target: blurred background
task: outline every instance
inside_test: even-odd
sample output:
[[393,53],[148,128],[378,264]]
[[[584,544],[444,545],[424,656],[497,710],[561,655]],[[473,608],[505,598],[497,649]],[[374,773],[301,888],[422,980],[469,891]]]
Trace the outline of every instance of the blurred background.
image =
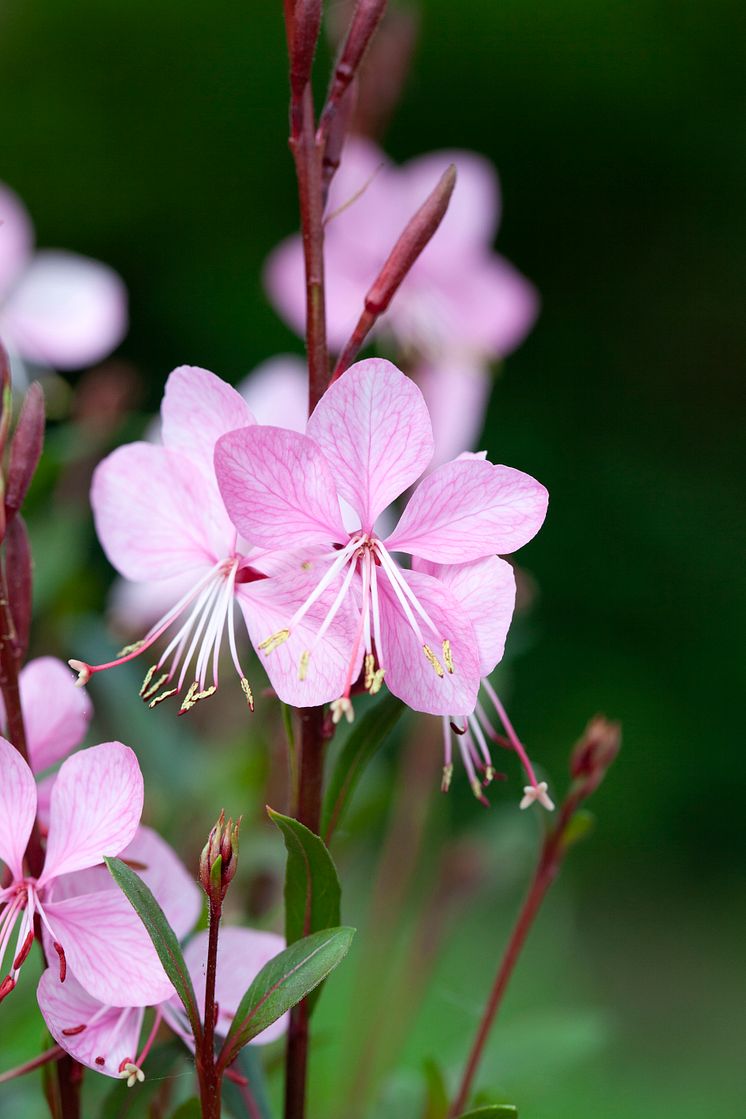
[[[479,1082],[488,1099],[516,1102],[524,1119],[628,1119],[739,1113],[743,1107],[744,787],[746,764],[741,725],[744,619],[741,380],[746,349],[743,41],[740,6],[727,0],[610,4],[557,0],[539,11],[519,0],[426,0],[410,76],[383,143],[396,161],[442,147],[475,148],[497,164],[504,194],[499,249],[536,283],[543,299],[539,323],[497,379],[483,441],[493,459],[527,470],[548,485],[552,503],[545,528],[519,559],[538,589],[531,609],[516,622],[500,684],[515,724],[556,790],[564,783],[568,749],[597,710],[623,721],[623,754],[593,803],[596,831],[573,855],[538,922],[505,1003]],[[95,657],[116,643],[102,619],[112,576],[94,537],[86,500],[90,470],[104,452],[144,431],[171,367],[201,364],[233,383],[276,352],[303,352],[264,297],[260,274],[267,253],[296,226],[294,179],[286,142],[286,63],[280,4],[3,0],[0,10],[0,176],[26,201],[41,245],[74,249],[112,264],[129,288],[131,327],[124,344],[104,366],[49,386],[53,424],[28,509],[36,553],[35,652]],[[464,1055],[537,846],[539,817],[515,811],[520,776],[508,757],[510,784],[496,787],[489,812],[474,802],[460,773],[448,798],[438,795],[439,727],[423,717],[391,740],[368,771],[334,850],[346,889],[344,917],[361,929],[353,960],[333,978],[318,1010],[313,1115],[421,1115],[425,1061],[433,1058],[453,1081]],[[140,672],[122,669],[90,687],[98,716],[92,741],[119,736],[138,749],[149,784],[148,818],[192,861],[219,809],[245,814],[239,919],[276,924],[284,853],[277,833],[261,821],[264,800],[284,808],[282,727],[274,704],[263,701],[249,727],[233,689],[179,722],[165,706],[148,713],[137,700]],[[2,1009],[3,1068],[34,1055],[42,1034],[29,981]],[[35,1082],[2,1089],[0,1112],[34,1117],[45,1113]],[[266,1053],[270,1093],[279,1093],[279,1049]]]

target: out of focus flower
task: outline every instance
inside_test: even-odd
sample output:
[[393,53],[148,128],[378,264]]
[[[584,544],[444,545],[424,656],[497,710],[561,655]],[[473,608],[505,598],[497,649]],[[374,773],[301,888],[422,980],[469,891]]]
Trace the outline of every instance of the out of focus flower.
[[124,285],[116,273],[105,264],[67,251],[55,250],[33,251],[33,229],[28,213],[19,198],[7,187],[0,183],[0,334],[13,359],[62,370],[87,366],[104,358],[119,344],[127,328],[127,300]]
[[92,997],[121,1005],[140,1005],[170,997],[173,991],[142,923],[123,894],[115,892],[56,898],[55,887],[65,876],[99,865],[105,856],[117,856],[132,840],[138,827],[143,803],[143,781],[134,752],[120,743],[106,743],[75,754],[63,762],[52,788],[48,837],[44,865],[38,879],[24,874],[23,858],[36,816],[37,794],[33,774],[21,756],[8,741],[0,737],[0,857],[9,871],[11,883],[0,891],[0,964],[10,946],[15,926],[19,925],[9,972],[0,985],[0,999],[15,987],[18,974],[34,940],[34,920],[37,914],[53,951],[59,956],[59,979],[64,983],[69,969]]
[[[390,363],[379,358],[358,362],[330,387],[309,419],[306,436],[279,428],[255,427],[233,432],[219,440],[215,453],[216,472],[225,504],[239,532],[263,547],[288,550],[328,548],[326,566],[304,602],[258,644],[269,660],[294,637],[321,595],[333,588],[334,598],[321,625],[295,662],[297,675],[305,678],[315,661],[326,661],[326,635],[343,603],[354,603],[359,610],[355,635],[348,648],[345,686],[333,707],[335,719],[351,715],[350,691],[363,666],[365,686],[373,695],[385,679],[389,689],[415,709],[437,714],[474,709],[481,671],[472,623],[444,582],[422,572],[402,569],[390,553],[396,552],[447,565],[513,551],[531,539],[543,522],[548,497],[543,486],[522,472],[472,456],[443,465],[419,484],[393,531],[383,540],[375,527],[380,514],[424,472],[433,454],[433,436],[427,408],[418,387]],[[340,498],[349,503],[360,521],[357,529],[348,532],[341,519]]]
[[[471,447],[481,429],[490,386],[489,363],[502,359],[520,344],[535,320],[539,303],[535,289],[511,264],[491,250],[500,217],[499,185],[493,166],[472,152],[446,151],[419,157],[397,169],[373,143],[353,137],[346,143],[340,168],[331,185],[326,231],[325,273],[329,344],[340,351],[353,331],[367,291],[404,226],[450,162],[456,165],[458,177],[455,191],[440,228],[412,268],[379,325],[379,331],[395,343],[406,366],[413,372],[431,409],[435,436],[435,462],[442,462]],[[300,334],[305,327],[305,294],[301,240],[297,236],[286,239],[270,256],[265,271],[266,288],[276,308]]]

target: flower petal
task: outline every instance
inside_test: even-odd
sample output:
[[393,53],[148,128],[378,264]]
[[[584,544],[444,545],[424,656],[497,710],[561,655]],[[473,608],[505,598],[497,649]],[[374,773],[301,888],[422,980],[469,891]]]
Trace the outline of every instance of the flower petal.
[[547,490],[532,477],[518,470],[477,459],[458,459],[440,467],[422,481],[413,494],[386,546],[392,550],[403,551],[437,563],[462,563],[492,554],[507,554],[523,546],[537,533],[545,518],[548,500]]
[[454,355],[419,367],[415,375],[416,382],[421,389],[431,417],[435,446],[435,453],[431,469],[451,460],[461,453],[472,448],[483,428],[493,377],[484,362],[459,355]]
[[[473,711],[476,702],[480,678],[480,670],[476,638],[471,624],[452,592],[440,582],[429,575],[412,571],[401,571],[403,576],[438,630],[441,638],[450,642],[454,671],[438,675],[424,654],[422,644],[410,626],[387,580],[379,577],[381,630],[381,662],[385,668],[385,682],[390,691],[415,710],[438,715],[458,714]],[[434,637],[423,623],[423,631],[442,667],[445,659]]]
[[371,358],[354,364],[325,393],[308,422],[307,433],[321,448],[331,467],[340,494],[359,513],[364,530],[370,531],[378,515],[422,474],[432,457],[434,448],[431,422],[422,394],[415,384],[391,363],[383,359]]
[[16,880],[23,879],[23,858],[35,818],[37,799],[36,787],[31,770],[16,749],[0,735],[0,861],[4,862]]
[[233,523],[241,535],[251,542],[264,547],[289,549],[306,545],[346,542],[348,538],[343,526],[333,477],[324,456],[311,439],[299,433],[276,427],[257,426],[232,432],[219,440],[215,452],[215,467],[221,494]]
[[33,243],[33,230],[30,218],[20,198],[9,188],[0,183],[0,301],[22,272],[30,257]]
[[28,751],[33,772],[39,773],[64,758],[84,740],[93,712],[89,694],[75,685],[75,677],[67,665],[53,657],[41,657],[29,662],[20,672],[20,691],[26,729]]
[[[42,974],[37,989],[38,1003],[48,1029],[56,1042],[79,1063],[95,1071],[114,1078],[119,1078],[119,1069],[123,1062],[136,1059],[145,1008],[106,1006],[89,995],[72,974],[68,974],[64,982],[60,982],[58,972],[53,968],[47,968]],[[81,1025],[86,1026],[82,1031],[76,1032]]]
[[117,856],[133,839],[139,823],[143,805],[143,779],[136,756],[130,748],[118,742],[109,742],[92,747],[71,756],[62,764],[51,794],[49,834],[44,870],[40,879],[40,886],[63,874],[95,865],[101,862],[104,856]]
[[169,578],[190,570],[209,567],[230,553],[235,537],[235,531],[212,486],[207,483],[203,474],[188,460],[161,447],[141,442],[120,447],[104,459],[94,471],[91,500],[99,540],[112,565],[127,578],[140,581]]
[[445,150],[429,153],[411,160],[402,167],[400,173],[411,213],[419,207],[451,163],[455,164],[457,172],[456,186],[441,226],[423,253],[421,260],[426,266],[436,262],[452,269],[457,261],[476,250],[487,248],[494,239],[500,216],[500,191],[496,171],[488,160],[473,152],[462,150]]
[[215,444],[220,436],[226,433],[255,423],[254,417],[241,394],[214,374],[200,367],[182,366],[172,371],[167,380],[161,410],[162,425],[161,430],[163,444],[168,448],[181,453],[212,478],[214,470],[213,459]]
[[106,890],[92,894],[44,902],[44,909],[55,938],[63,946],[68,968],[90,995],[107,1005],[118,1006],[152,1006],[173,996],[174,990],[164,971],[143,923],[122,892]]
[[442,565],[414,559],[413,568],[431,575],[451,590],[473,627],[477,644],[481,676],[489,675],[502,658],[515,604],[515,578],[512,566],[494,555],[466,564]]
[[433,287],[444,307],[444,329],[456,347],[469,348],[495,359],[503,359],[521,343],[537,318],[539,307],[539,296],[533,285],[502,256],[486,253],[482,258],[468,262],[470,266],[457,274],[453,268],[433,278]]
[[304,433],[308,414],[308,371],[306,362],[294,354],[283,354],[259,364],[237,387],[257,422],[264,425],[278,426]]
[[46,250],[36,254],[11,293],[3,310],[4,321],[16,347],[24,359],[62,369],[79,368],[101,360],[119,344],[127,328],[127,306],[126,291],[120,277],[106,265],[73,253]]

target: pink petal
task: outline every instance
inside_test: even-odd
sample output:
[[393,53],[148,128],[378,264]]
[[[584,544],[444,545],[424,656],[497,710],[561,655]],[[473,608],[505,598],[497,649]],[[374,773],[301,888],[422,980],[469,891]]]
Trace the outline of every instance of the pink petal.
[[26,360],[63,369],[87,366],[107,356],[122,341],[127,325],[126,292],[122,281],[114,271],[102,263],[71,253],[59,251],[43,251],[36,254],[8,299],[3,311],[6,327],[20,355]]
[[1,301],[22,272],[30,257],[33,243],[33,231],[29,215],[19,197],[9,188],[0,183],[0,299]]
[[16,749],[4,738],[0,736],[0,860],[6,864],[15,880],[23,879],[23,858],[35,818],[37,799],[36,787],[31,770]]
[[67,665],[53,657],[41,657],[29,662],[22,670],[20,676],[20,687],[30,760],[34,773],[39,773],[58,762],[83,742],[93,713],[91,701],[86,690],[75,686],[75,677]]
[[254,417],[241,394],[214,374],[200,367],[182,366],[174,370],[168,377],[161,409],[162,426],[161,431],[163,444],[168,448],[181,453],[212,477],[214,448],[219,437],[228,432],[254,424]]
[[[216,986],[216,1001],[218,1005],[217,1032],[223,1035],[227,1033],[242,997],[261,969],[285,948],[285,939],[275,933],[243,928],[222,927],[219,935]],[[208,938],[208,933],[204,931],[197,934],[184,949],[184,956],[192,978],[201,1014],[204,1015],[204,994]],[[267,1044],[286,1033],[289,1015],[285,1014],[253,1040],[251,1044]]]
[[423,397],[417,386],[391,363],[382,359],[372,358],[354,364],[325,393],[308,422],[308,434],[321,448],[332,469],[339,493],[360,515],[363,528],[370,531],[377,516],[422,474],[432,457],[434,447],[431,423]]
[[191,571],[166,579],[137,583],[120,578],[114,580],[108,602],[108,613],[110,621],[117,632],[129,635],[140,634],[148,630],[153,623],[162,617],[168,606],[177,603],[195,584],[194,572]]
[[99,464],[94,473],[91,498],[97,532],[103,548],[113,566],[127,578],[139,581],[166,579],[191,570],[206,569],[231,553],[235,539],[235,531],[211,484],[190,461],[161,447],[143,443],[132,443],[117,449]]
[[259,424],[277,426],[304,433],[308,414],[308,371],[306,362],[296,355],[284,354],[261,363],[237,388]]
[[435,453],[431,469],[451,460],[474,445],[483,428],[493,379],[484,362],[459,355],[454,355],[437,362],[420,366],[415,375],[416,382],[421,389],[431,417],[435,446]]
[[522,342],[537,318],[539,307],[539,298],[535,287],[502,256],[491,254],[469,262],[460,274],[452,267],[433,281],[441,298],[447,305],[448,332],[454,343],[470,347],[495,359],[504,358]]
[[537,533],[545,518],[548,500],[547,490],[532,477],[518,470],[476,459],[461,459],[443,465],[423,480],[414,492],[396,528],[386,542],[388,549],[408,552],[433,562],[462,563],[491,554],[507,554],[523,546]]
[[123,893],[117,890],[105,890],[88,895],[44,902],[44,908],[55,938],[63,946],[69,973],[73,974],[90,995],[107,1005],[120,1006],[145,1006],[154,1005],[171,997],[174,992],[143,924]]
[[[62,984],[56,969],[48,967],[42,974],[37,989],[38,1003],[48,1029],[55,1041],[78,1062],[95,1071],[114,1078],[119,1078],[119,1069],[123,1062],[136,1060],[145,1008],[106,1006],[90,996],[70,973]],[[72,1033],[81,1025],[87,1026],[82,1032]]]
[[413,562],[414,569],[428,573],[449,588],[472,625],[476,639],[481,676],[489,675],[502,658],[515,604],[515,577],[512,565],[494,555],[467,564],[441,565],[419,560]]
[[426,154],[411,160],[402,167],[400,173],[412,213],[419,206],[451,163],[455,164],[457,172],[456,185],[444,219],[421,259],[429,265],[435,261],[453,267],[459,259],[476,250],[488,247],[494,239],[500,215],[500,193],[496,171],[489,161],[474,152],[458,150],[445,150]]
[[143,780],[135,753],[119,742],[108,742],[71,755],[62,765],[52,790],[46,859],[39,885],[48,883],[57,876],[98,864],[106,856],[117,856],[133,839],[139,823],[143,805]]
[[[454,672],[438,676],[423,652],[422,644],[410,626],[386,578],[379,578],[382,652],[382,662],[385,668],[385,683],[390,691],[415,710],[437,715],[459,714],[473,711],[476,702],[480,678],[480,672],[476,638],[470,622],[454,595],[447,587],[427,574],[411,571],[401,572],[443,638],[450,641],[454,668]],[[423,623],[423,634],[443,667],[445,659],[436,638]]]
[[343,526],[333,477],[324,456],[312,440],[301,434],[280,428],[257,426],[229,433],[219,440],[215,452],[215,467],[221,494],[231,519],[241,535],[253,543],[268,548],[291,548],[315,544],[346,542],[348,538]]

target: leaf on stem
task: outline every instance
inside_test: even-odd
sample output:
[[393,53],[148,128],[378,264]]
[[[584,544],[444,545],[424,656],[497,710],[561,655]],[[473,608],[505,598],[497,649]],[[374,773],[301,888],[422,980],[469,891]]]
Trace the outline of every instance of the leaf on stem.
[[425,1105],[422,1115],[422,1119],[447,1119],[449,1107],[449,1096],[443,1072],[439,1065],[434,1060],[427,1060],[424,1065],[424,1071],[426,1082],[426,1092]]
[[300,1002],[326,978],[348,952],[355,930],[347,926],[318,932],[295,942],[274,958],[260,971],[241,1000],[218,1059],[218,1070],[224,1070],[232,1062],[239,1050],[285,1013]]
[[177,938],[158,903],[146,883],[120,859],[104,857],[104,861],[113,878],[130,902],[145,926],[163,967],[186,1011],[197,1046],[203,1032],[191,978]]
[[477,1108],[462,1114],[458,1119],[518,1119],[518,1113],[517,1109],[514,1105],[504,1104],[497,1104]]
[[170,1119],[201,1119],[203,1113],[200,1101],[197,1097],[192,1097],[179,1105],[174,1112],[171,1113]]
[[321,839],[298,821],[267,808],[270,818],[283,834],[288,856],[285,883],[285,934],[288,945],[311,933],[340,926],[340,906],[341,890],[336,868],[326,847]]
[[383,698],[356,723],[339,756],[329,783],[322,814],[322,832],[327,844],[338,824],[365,767],[385,741],[405,709],[405,705],[394,696],[388,695]]

